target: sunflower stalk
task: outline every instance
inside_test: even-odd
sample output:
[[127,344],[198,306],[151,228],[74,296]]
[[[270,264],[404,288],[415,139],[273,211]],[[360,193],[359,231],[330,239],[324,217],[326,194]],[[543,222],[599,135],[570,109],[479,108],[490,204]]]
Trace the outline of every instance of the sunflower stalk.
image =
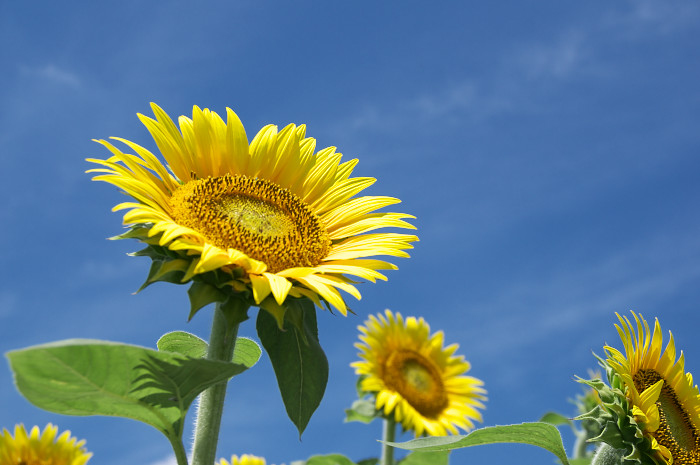
[[[215,461],[220,427],[227,386],[228,382],[223,382],[209,388],[202,393],[197,413],[192,458],[192,465],[213,465]],[[221,305],[217,303],[214,314],[211,333],[207,355],[208,360],[228,361],[232,360],[238,329],[238,324],[231,325]],[[177,465],[181,465],[179,459]]]
[[396,430],[396,419],[392,416],[388,416],[384,418],[383,429],[383,441],[380,465],[394,465],[394,448],[388,444],[395,442]]

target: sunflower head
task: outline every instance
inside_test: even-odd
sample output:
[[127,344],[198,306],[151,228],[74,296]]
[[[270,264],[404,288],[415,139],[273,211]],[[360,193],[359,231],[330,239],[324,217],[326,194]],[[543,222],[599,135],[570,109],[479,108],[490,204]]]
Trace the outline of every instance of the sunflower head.
[[28,434],[23,425],[15,425],[14,436],[4,428],[0,435],[0,465],[82,465],[88,462],[92,455],[84,448],[85,440],[80,441],[70,436],[70,431],[66,431],[57,437],[58,428],[49,423],[42,432],[35,425]]
[[113,210],[126,210],[123,222],[131,228],[117,238],[135,238],[146,244],[147,248],[136,254],[152,257],[153,264],[145,285],[158,281],[197,284],[189,290],[194,312],[211,301],[226,302],[231,295],[270,311],[281,323],[287,299],[309,298],[320,307],[324,304],[345,314],[347,307],[340,290],[360,299],[360,295],[354,284],[356,279],[374,281],[387,279],[380,271],[397,267],[376,257],[384,256],[407,257],[406,251],[417,238],[413,235],[375,231],[386,227],[416,229],[405,220],[412,215],[377,211],[400,201],[394,197],[356,195],[376,181],[372,177],[350,177],[357,160],[341,162],[342,155],[332,147],[315,151],[316,141],[305,135],[306,127],[291,124],[280,130],[271,124],[262,128],[250,143],[238,116],[228,108],[226,122],[214,112],[194,107],[192,117],[180,116],[178,127],[160,107],[152,103],[155,119],[138,115],[152,136],[164,161],[142,146],[124,139],[114,138],[134,153],[126,153],[109,141],[99,140],[113,155],[106,159],[87,159],[101,167],[88,171],[98,174],[92,179],[111,183],[133,198],[118,205]]
[[620,324],[616,326],[624,347],[621,351],[609,346],[604,346],[608,358],[599,360],[606,371],[608,384],[600,380],[583,381],[596,390],[602,403],[592,411],[579,418],[596,419],[604,430],[595,440],[606,443],[616,449],[625,450],[624,463],[635,464],[700,464],[700,395],[697,386],[693,385],[692,375],[685,372],[683,353],[676,359],[676,350],[671,332],[666,347],[662,348],[662,333],[657,319],[652,333],[643,316],[632,313],[633,320],[618,315]]
[[230,462],[223,458],[216,462],[216,465],[266,465],[266,462],[264,458],[246,454],[239,456],[235,455],[231,456]]
[[486,400],[482,380],[463,375],[471,368],[462,356],[455,356],[456,344],[443,348],[443,333],[439,331],[431,335],[429,325],[421,318],[409,317],[405,319],[399,314],[386,310],[384,315],[371,316],[360,328],[360,342],[356,343],[361,360],[352,364],[357,374],[361,376],[360,391],[374,395],[376,409],[386,416],[391,416],[407,430],[412,430],[417,435],[444,435],[449,432],[456,435],[458,427],[468,431],[474,427],[474,421],[483,421],[479,410],[484,408],[482,401]]

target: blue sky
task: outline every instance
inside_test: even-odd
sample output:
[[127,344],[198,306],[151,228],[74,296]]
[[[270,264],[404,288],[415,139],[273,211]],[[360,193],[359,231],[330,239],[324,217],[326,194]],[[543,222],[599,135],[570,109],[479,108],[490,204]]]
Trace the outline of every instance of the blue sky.
[[[105,151],[90,139],[118,136],[155,148],[135,113],[149,113],[152,100],[175,117],[199,105],[223,114],[227,105],[237,112],[251,137],[265,124],[307,123],[307,134],[360,162],[354,174],[378,178],[370,193],[401,197],[400,211],[415,214],[420,241],[386,283],[361,285],[362,301],[347,299],[358,316],[319,315],[320,339],[332,365],[326,397],[301,440],[285,414],[268,359],[230,384],[218,456],[251,452],[276,465],[320,453],[341,452],[356,460],[377,454],[381,425],[343,424],[343,411],[354,399],[356,326],[385,308],[426,318],[434,330],[444,329],[447,342],[456,342],[489,392],[484,425],[533,421],[550,409],[574,413],[568,400],[581,391],[573,375],[585,375],[606,342],[619,347],[614,312],[638,311],[672,331],[690,372],[700,371],[700,340],[696,335],[700,297],[700,60],[700,6],[694,1],[454,2],[427,6],[426,2],[201,2],[120,2],[0,3],[0,102],[0,134],[4,179],[0,185],[3,255],[0,285],[0,351],[71,337],[98,338],[152,346],[161,334],[181,328],[207,338],[212,311],[203,310],[188,324],[185,287],[159,284],[133,296],[148,271],[149,261],[125,256],[139,244],[104,240],[121,231],[121,215],[109,211],[122,198],[112,186],[90,182],[85,157],[106,157]],[[33,408],[13,388],[9,369],[0,370],[0,427],[54,423],[86,440],[95,464],[168,464],[168,441],[149,426],[122,419],[58,416]],[[527,446],[490,446],[454,452],[453,463],[505,463],[514,453],[526,463],[553,463],[550,454]],[[239,334],[255,338],[254,323],[243,324]]]

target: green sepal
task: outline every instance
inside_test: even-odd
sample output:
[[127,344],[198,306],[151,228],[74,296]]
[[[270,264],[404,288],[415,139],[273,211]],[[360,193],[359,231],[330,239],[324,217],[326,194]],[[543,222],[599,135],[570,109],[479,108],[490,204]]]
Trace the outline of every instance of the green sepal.
[[156,282],[167,282],[177,284],[181,284],[186,271],[189,265],[188,260],[178,259],[167,259],[169,260],[154,259],[151,264],[146,280],[137,291],[138,293],[150,285]]
[[142,347],[105,341],[76,339],[56,342],[7,352],[17,389],[30,402],[38,407],[52,412],[69,415],[100,415],[124,417],[147,423],[165,434],[172,443],[181,441],[186,413],[193,400],[205,389],[244,371],[248,367],[231,363],[186,357],[170,352],[162,352]]
[[241,323],[249,318],[248,311],[250,307],[250,303],[242,294],[231,292],[226,300],[219,305],[219,309],[221,309],[226,318],[228,326],[227,330],[230,331]]
[[130,227],[123,233],[119,235],[108,238],[110,240],[134,239],[143,240],[148,240],[148,234],[151,228],[150,225],[141,224],[137,224]]
[[301,435],[324,395],[328,377],[328,361],[319,343],[316,319],[316,311],[312,302],[306,299],[298,299],[302,313],[301,329],[286,319],[283,329],[279,328],[275,318],[266,311],[259,311],[256,324],[259,338],[270,358],[287,413]]
[[279,329],[282,330],[284,326],[285,315],[287,310],[287,303],[290,299],[289,298],[282,304],[284,305],[279,305],[271,295],[266,298],[259,305],[259,307],[270,314],[275,320]]
[[371,423],[376,418],[380,415],[375,406],[375,402],[373,400],[365,399],[359,399],[354,401],[350,408],[345,410],[346,418],[345,416],[344,422],[351,422],[355,421],[367,424]]
[[228,295],[223,291],[212,285],[201,281],[196,281],[191,284],[187,291],[190,302],[190,312],[188,318],[189,322],[197,312],[204,307],[212,303],[225,301]]

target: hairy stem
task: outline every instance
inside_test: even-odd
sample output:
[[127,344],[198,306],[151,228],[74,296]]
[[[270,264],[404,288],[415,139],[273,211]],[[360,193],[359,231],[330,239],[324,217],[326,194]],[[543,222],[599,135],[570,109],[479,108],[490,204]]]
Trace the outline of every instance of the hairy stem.
[[386,443],[395,441],[396,427],[396,420],[392,417],[388,417],[384,419],[383,428],[383,438],[382,451],[380,465],[394,465],[394,448]]
[[[222,414],[227,385],[227,380],[205,390],[201,395],[196,421],[192,461],[192,465],[214,465],[215,460]],[[227,362],[232,360],[237,335],[238,325],[229,326],[226,316],[217,303],[214,315],[208,350],[207,359]]]

